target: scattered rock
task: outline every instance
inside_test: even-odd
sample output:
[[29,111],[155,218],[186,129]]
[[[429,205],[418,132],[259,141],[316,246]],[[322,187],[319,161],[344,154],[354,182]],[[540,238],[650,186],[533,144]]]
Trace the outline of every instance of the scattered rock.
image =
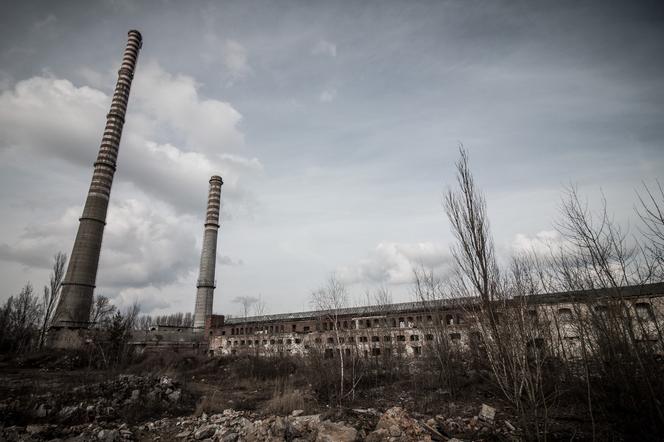
[[206,425],[198,429],[194,434],[194,438],[197,440],[208,438],[214,435],[217,429],[215,425]]
[[[408,415],[405,410],[400,407],[394,407],[387,410],[381,417],[376,427],[376,431],[383,429],[392,437],[399,437],[401,441],[431,441],[431,437],[427,431],[425,431],[419,423]],[[376,432],[375,431],[369,434],[371,435]],[[375,434],[374,438],[379,436]],[[385,434],[381,431],[381,435]],[[382,439],[374,439],[377,440],[384,440]]]
[[496,411],[495,408],[485,404],[482,404],[482,405],[478,418],[483,421],[492,424],[494,421]]
[[180,400],[181,396],[181,391],[182,390],[178,389],[169,394],[168,397],[171,402],[177,402]]
[[323,421],[319,426],[316,442],[354,442],[357,437],[357,430],[351,427],[348,427],[340,423],[334,423],[330,421]]
[[29,434],[33,435],[37,435],[45,432],[49,430],[47,425],[27,425],[25,431]]

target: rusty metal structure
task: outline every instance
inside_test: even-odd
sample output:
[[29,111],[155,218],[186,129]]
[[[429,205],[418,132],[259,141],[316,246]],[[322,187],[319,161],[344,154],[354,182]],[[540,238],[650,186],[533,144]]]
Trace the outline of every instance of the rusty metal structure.
[[214,291],[216,285],[215,275],[217,240],[219,225],[220,198],[221,188],[223,181],[221,177],[214,175],[210,179],[204,234],[201,255],[199,275],[197,283],[197,292],[194,313],[194,329],[203,331],[206,323],[206,319],[212,314]]
[[52,325],[53,329],[64,328],[77,329],[89,327],[89,323],[101,247],[110,195],[130,91],[139,52],[142,46],[142,37],[139,31],[131,29],[128,33],[128,40],[124,51],[121,65],[100,147],[94,166],[94,171],[71,255]]

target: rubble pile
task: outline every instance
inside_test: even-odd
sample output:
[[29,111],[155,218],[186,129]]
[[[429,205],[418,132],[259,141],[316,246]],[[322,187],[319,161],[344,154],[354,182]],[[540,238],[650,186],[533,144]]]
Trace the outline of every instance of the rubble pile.
[[49,424],[33,425],[0,429],[0,440],[15,441],[34,441],[71,442],[96,441],[105,442],[140,441],[168,441],[243,442],[282,441],[305,442],[351,442],[355,441],[380,442],[452,441],[492,439],[501,434],[507,440],[515,438],[515,429],[512,425],[502,426],[479,422],[478,416],[471,419],[435,417],[425,422],[410,417],[406,411],[399,407],[394,407],[381,414],[373,409],[380,417],[374,431],[356,430],[357,425],[349,420],[337,422],[323,418],[321,414],[304,415],[302,410],[297,410],[288,416],[276,416],[260,417],[252,412],[228,409],[219,414],[182,417],[169,417],[133,426],[125,424],[102,422],[69,426]]
[[116,421],[131,422],[133,417],[140,419],[145,412],[162,412],[168,410],[174,412],[182,407],[183,392],[178,383],[169,377],[121,375],[114,379],[103,382],[76,387],[56,394],[51,392],[40,395],[32,395],[28,397],[8,397],[0,400],[0,422],[27,422],[39,424],[40,432],[51,424],[68,425],[81,425],[96,422],[111,422]]
[[190,415],[194,408],[194,401],[180,383],[169,377],[122,375],[107,381],[80,386],[58,394],[33,395],[21,419],[12,419],[11,411],[28,404],[15,398],[0,399],[0,441],[105,442],[142,441],[179,441],[250,442],[273,441],[318,442],[403,442],[426,441],[514,439],[519,432],[509,421],[496,419],[496,410],[486,404],[471,418],[438,415],[431,418],[420,415],[412,416],[402,407],[393,407],[381,412],[373,408],[357,409],[332,408],[321,414],[307,414],[302,410],[295,410],[289,416],[261,415],[256,412],[227,409],[217,414]]

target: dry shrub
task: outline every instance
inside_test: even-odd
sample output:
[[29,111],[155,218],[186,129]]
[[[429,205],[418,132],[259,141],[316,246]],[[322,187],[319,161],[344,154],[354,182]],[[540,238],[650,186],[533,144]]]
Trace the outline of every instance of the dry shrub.
[[314,401],[310,394],[308,394],[298,389],[293,389],[292,387],[288,387],[283,390],[276,389],[271,399],[264,404],[263,410],[266,414],[287,415],[291,413],[295,410],[302,410],[306,411],[311,410],[314,405]]
[[229,408],[227,398],[224,397],[224,393],[220,391],[210,389],[207,394],[201,397],[196,406],[194,413],[195,416],[199,416],[205,413],[210,415],[213,414],[222,413],[225,409]]

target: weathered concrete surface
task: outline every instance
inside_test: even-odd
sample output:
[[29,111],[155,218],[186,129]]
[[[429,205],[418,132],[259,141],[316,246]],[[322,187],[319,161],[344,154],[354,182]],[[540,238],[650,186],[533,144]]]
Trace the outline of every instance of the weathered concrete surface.
[[220,194],[223,181],[221,177],[217,176],[212,176],[210,180],[205,227],[200,264],[199,277],[197,283],[197,291],[194,314],[194,328],[202,331],[205,326],[205,322],[207,317],[212,314],[214,291],[216,285],[215,276],[217,237],[219,226]]
[[[142,44],[142,36],[138,31],[133,30],[128,32],[128,40],[125,48],[111,105],[97,158],[94,164],[94,170],[92,179],[65,277],[62,283],[62,290],[59,302],[54,315],[53,327],[83,328],[88,326],[90,312],[92,304],[104,228],[111,189],[130,90],[138,54]],[[51,340],[50,344],[56,347],[61,340]],[[68,345],[73,341],[67,339]]]

